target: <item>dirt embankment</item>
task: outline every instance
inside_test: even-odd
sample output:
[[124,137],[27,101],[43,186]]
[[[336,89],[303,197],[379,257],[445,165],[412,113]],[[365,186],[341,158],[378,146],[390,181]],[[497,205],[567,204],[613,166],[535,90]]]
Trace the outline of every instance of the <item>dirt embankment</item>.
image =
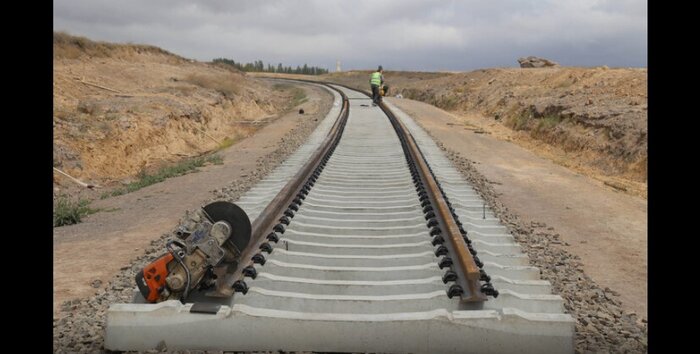
[[[590,68],[555,67],[532,69],[509,68],[477,70],[465,73],[433,73],[387,72],[385,78],[390,87],[390,96],[400,94],[404,97],[422,101],[458,114],[466,126],[472,125],[513,141],[567,166],[601,180],[614,187],[646,197],[647,165],[647,70],[631,68],[610,69],[606,67]],[[324,79],[367,90],[370,71],[355,71],[325,75]],[[504,126],[511,134],[503,134]],[[482,119],[468,119],[476,115]]]
[[[298,93],[292,86],[269,84],[227,67],[189,60],[153,46],[97,42],[61,33],[54,33],[54,106],[53,110],[54,138],[54,166],[77,178],[100,185],[110,185],[164,164],[218,149],[250,135],[265,121],[288,108]],[[56,173],[55,185],[60,194],[74,185],[67,179]]]

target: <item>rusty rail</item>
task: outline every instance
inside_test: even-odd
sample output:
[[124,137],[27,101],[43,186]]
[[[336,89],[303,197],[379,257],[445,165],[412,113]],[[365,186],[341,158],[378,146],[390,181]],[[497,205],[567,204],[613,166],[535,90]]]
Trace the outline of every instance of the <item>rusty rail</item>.
[[[485,275],[477,265],[472,253],[466,244],[466,234],[458,224],[425,158],[416,143],[414,138],[401,122],[382,101],[380,107],[390,119],[405,148],[409,152],[412,161],[416,163],[417,171],[424,186],[431,204],[435,206],[439,228],[448,237],[444,237],[449,253],[457,258],[457,264],[451,267],[457,274],[456,284],[460,286],[463,291],[461,295],[462,300],[466,302],[478,302],[487,300],[486,295],[481,291],[480,280],[485,280],[490,278],[483,279]],[[360,92],[371,97],[371,91],[362,90],[342,84],[332,83],[336,85]]]
[[[349,112],[349,106],[347,96],[341,91],[329,86],[341,95],[343,102],[343,106],[338,118],[331,129],[328,135],[317,149],[294,177],[283,187],[252,224],[251,242],[242,253],[240,264],[223,265],[214,269],[217,279],[214,290],[206,293],[207,296],[218,297],[231,297],[235,291],[247,292],[244,282],[241,288],[234,290],[235,283],[244,279],[244,270],[255,263],[264,262],[264,256],[260,247],[269,240],[265,237],[276,228],[288,207],[299,197],[301,201],[306,197],[300,193],[305,184],[312,176],[321,163],[328,158],[329,153],[337,144],[342,134]],[[296,80],[318,84],[317,82],[302,80]],[[236,267],[233,271],[228,267]]]
[[[336,122],[327,136],[309,160],[275,197],[252,224],[251,244],[246,248],[241,257],[242,263],[235,265],[235,270],[229,271],[230,265],[215,269],[217,279],[215,290],[207,293],[208,296],[219,297],[230,297],[237,291],[248,292],[244,280],[244,270],[256,263],[264,263],[263,246],[279,227],[285,228],[280,222],[286,209],[298,198],[299,205],[305,197],[301,189],[306,187],[314,174],[327,160],[340,139],[349,114],[349,105],[347,96],[341,91],[329,85],[331,84],[357,91],[369,96],[369,92],[334,83],[295,79],[290,81],[298,81],[317,84],[323,84],[338,92],[343,100],[343,107]],[[415,165],[416,171],[431,204],[434,208],[439,230],[443,235],[449,254],[456,258],[457,263],[452,263],[451,267],[456,274],[455,285],[463,302],[478,302],[488,300],[479,287],[482,274],[465,242],[466,234],[457,222],[450,206],[444,196],[426,160],[412,135],[388,107],[382,102],[379,106],[389,118],[397,133],[407,154]]]
[[486,297],[481,291],[480,284],[481,272],[466,244],[459,226],[439,186],[415,140],[403,124],[382,101],[380,107],[390,119],[396,130],[405,148],[411,156],[411,160],[416,164],[416,169],[432,206],[436,212],[436,219],[449,253],[457,259],[457,263],[451,267],[457,274],[456,282],[462,290],[460,295],[463,302],[471,302],[486,301]]

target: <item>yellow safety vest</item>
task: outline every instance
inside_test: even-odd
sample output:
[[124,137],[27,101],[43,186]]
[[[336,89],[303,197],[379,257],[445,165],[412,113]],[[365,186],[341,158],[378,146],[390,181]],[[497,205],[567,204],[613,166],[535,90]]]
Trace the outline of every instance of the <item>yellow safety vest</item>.
[[371,78],[370,82],[372,86],[373,85],[377,86],[381,85],[381,75],[383,75],[379,72],[375,72],[371,74]]

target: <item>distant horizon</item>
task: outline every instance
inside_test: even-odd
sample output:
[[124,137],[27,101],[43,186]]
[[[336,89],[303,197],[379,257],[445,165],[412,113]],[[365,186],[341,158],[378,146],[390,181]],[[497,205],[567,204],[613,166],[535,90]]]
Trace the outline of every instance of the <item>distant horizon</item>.
[[215,58],[227,58],[245,63],[257,60],[293,66],[307,64],[334,72],[336,60],[340,60],[342,71],[361,70],[382,65],[388,70],[434,72],[462,72],[488,68],[518,67],[517,58],[536,56],[554,61],[565,67],[594,67],[647,68],[647,6],[644,0],[498,0],[489,2],[437,0],[387,0],[377,3],[367,0],[348,1],[334,0],[272,0],[263,2],[244,0],[234,2],[218,1],[154,0],[146,2],[127,0],[116,2],[101,0],[64,0],[54,3],[54,30],[99,41],[145,43],[200,61],[210,61]]
[[[383,68],[385,72],[406,72],[429,73],[461,73],[479,70],[496,69],[505,69],[520,68],[518,64],[511,66],[494,66],[463,70],[436,70],[432,71],[405,69],[392,69],[388,67]],[[153,46],[167,51],[171,53],[189,60],[193,60],[207,63],[222,57],[200,60],[187,57],[166,48],[163,48],[149,43],[127,42],[105,41],[94,39],[84,35],[77,35],[64,31],[53,31],[56,33],[64,33],[71,36],[82,37],[98,42],[102,42],[123,45],[138,45]],[[376,67],[372,68],[360,68],[342,69],[341,72],[362,71],[375,71]],[[583,66],[577,66],[559,65],[559,67],[574,68],[592,68],[603,67],[607,65]],[[615,67],[611,66],[606,66],[610,69],[647,69],[647,67],[635,67],[619,66]],[[306,65],[313,66],[308,63],[298,63],[300,64],[281,62],[285,67],[289,66],[293,67]],[[258,60],[262,60],[265,65],[270,64],[274,66],[280,63],[267,62],[263,59],[258,58],[252,61]],[[335,73],[335,68],[325,68],[329,70],[329,74]],[[245,64],[247,62],[242,62],[233,58],[224,58],[229,59]]]

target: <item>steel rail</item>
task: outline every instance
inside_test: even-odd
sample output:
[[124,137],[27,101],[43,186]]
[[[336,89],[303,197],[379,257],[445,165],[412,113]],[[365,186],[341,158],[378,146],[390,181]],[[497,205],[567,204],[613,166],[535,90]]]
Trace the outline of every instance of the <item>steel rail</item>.
[[[329,153],[338,143],[349,114],[349,101],[346,94],[330,85],[341,86],[370,96],[369,92],[349,87],[345,85],[328,82],[297,79],[277,79],[275,80],[296,81],[325,85],[338,92],[343,100],[343,107],[337,120],[328,135],[303,167],[280,191],[255,220],[252,225],[251,243],[241,255],[241,261],[233,271],[228,271],[228,265],[215,269],[217,279],[214,291],[210,291],[205,295],[216,297],[230,297],[237,291],[247,293],[247,286],[243,280],[245,276],[244,271],[255,263],[264,263],[264,256],[261,250],[269,238],[280,227],[285,228],[280,223],[288,206],[296,200],[300,203],[306,197],[302,190],[308,183],[313,174],[329,157]],[[452,208],[446,200],[443,193],[424,156],[417,145],[414,138],[408,130],[382,101],[379,106],[388,117],[401,141],[405,151],[415,165],[418,176],[430,202],[436,208],[435,218],[438,224],[438,231],[445,234],[445,245],[449,252],[458,261],[450,265],[457,275],[455,280],[456,290],[463,302],[478,302],[487,300],[486,296],[481,292],[480,281],[482,274],[465,242],[466,234],[455,219]]]
[[461,295],[462,301],[469,302],[486,301],[486,297],[481,291],[480,284],[481,272],[467,247],[463,236],[466,236],[466,232],[462,233],[452,212],[451,207],[448,203],[424,156],[417,145],[414,138],[403,124],[382,101],[379,106],[390,119],[412,159],[417,164],[416,168],[432,206],[437,210],[436,219],[439,225],[439,230],[448,237],[443,237],[450,254],[457,259],[457,266],[452,267],[457,274],[456,284],[460,284],[463,291]]
[[[478,302],[488,300],[481,290],[480,281],[484,277],[465,241],[466,233],[457,222],[455,216],[427,162],[427,160],[417,145],[413,136],[400,121],[386,104],[382,101],[379,106],[390,119],[413,161],[417,164],[417,168],[420,178],[424,185],[429,199],[437,210],[436,218],[439,225],[439,230],[447,235],[444,239],[450,254],[457,258],[457,266],[452,267],[457,274],[456,283],[460,285],[462,290],[461,299],[465,302]],[[360,92],[371,97],[371,91],[357,89],[343,84],[333,84]]]
[[[330,150],[338,143],[349,114],[349,103],[347,97],[342,91],[329,86],[341,95],[343,102],[343,106],[336,121],[327,136],[309,159],[295,175],[277,194],[252,224],[251,242],[242,253],[238,264],[220,266],[213,271],[217,276],[215,289],[206,293],[207,296],[218,297],[229,297],[233,295],[236,282],[242,281],[244,277],[243,270],[257,262],[264,262],[264,256],[261,252],[261,246],[268,241],[267,237],[279,223],[288,207],[299,197],[302,201],[305,197],[299,193],[315,171],[327,156]],[[245,283],[242,283],[243,288],[237,290],[246,292]],[[230,266],[235,266],[235,270],[230,271]]]

